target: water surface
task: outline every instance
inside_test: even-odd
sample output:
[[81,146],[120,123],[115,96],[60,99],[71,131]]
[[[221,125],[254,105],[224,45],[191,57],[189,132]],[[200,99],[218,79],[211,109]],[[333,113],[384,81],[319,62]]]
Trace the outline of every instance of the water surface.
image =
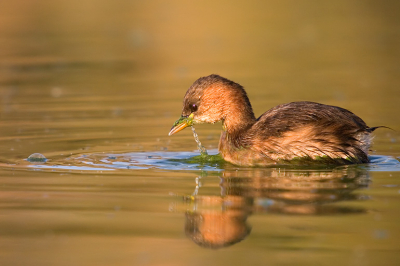
[[[63,2],[42,1],[10,1],[0,4],[0,265],[383,265],[398,265],[400,260],[400,172],[399,61],[400,25],[397,2],[336,1],[331,3],[287,1],[283,2],[203,2],[195,4],[182,1],[128,1],[110,2],[85,0]],[[315,101],[347,108],[361,117],[371,126],[387,126],[395,130],[381,129],[376,131],[371,154],[371,164],[335,167],[280,167],[252,168],[238,167],[222,161],[216,156],[221,125],[197,125],[196,130],[202,143],[210,153],[212,160],[199,160],[191,130],[187,129],[171,137],[167,135],[173,123],[180,115],[183,95],[196,78],[216,72],[244,85],[257,116],[277,104],[300,100]],[[29,161],[28,155],[41,153],[47,161]]]

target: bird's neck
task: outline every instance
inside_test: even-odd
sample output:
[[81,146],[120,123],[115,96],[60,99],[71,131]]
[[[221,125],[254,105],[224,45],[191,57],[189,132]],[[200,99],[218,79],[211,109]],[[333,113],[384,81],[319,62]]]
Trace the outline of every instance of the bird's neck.
[[243,100],[233,99],[232,103],[225,105],[230,107],[226,111],[223,121],[223,128],[229,135],[233,136],[237,136],[241,134],[252,126],[256,121],[252,108],[250,104]]

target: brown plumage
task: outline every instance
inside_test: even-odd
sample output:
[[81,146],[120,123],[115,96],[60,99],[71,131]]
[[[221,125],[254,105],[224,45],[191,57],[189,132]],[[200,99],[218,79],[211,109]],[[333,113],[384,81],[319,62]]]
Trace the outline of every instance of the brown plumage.
[[225,160],[237,165],[250,166],[259,166],[275,164],[299,163],[346,164],[369,162],[367,154],[371,141],[371,133],[375,128],[368,127],[363,120],[348,110],[338,107],[311,102],[295,102],[279,105],[269,110],[256,119],[249,100],[245,91],[241,85],[217,75],[211,75],[197,79],[186,93],[183,103],[182,116],[174,125],[170,132],[171,135],[190,125],[200,123],[213,123],[223,121],[223,130],[219,144],[219,151]]

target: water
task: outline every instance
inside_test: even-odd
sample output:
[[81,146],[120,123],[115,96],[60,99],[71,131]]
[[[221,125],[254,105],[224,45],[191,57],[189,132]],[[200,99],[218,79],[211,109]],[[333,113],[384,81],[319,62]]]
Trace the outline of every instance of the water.
[[201,143],[201,141],[199,139],[198,135],[195,131],[195,130],[194,126],[191,126],[191,127],[195,141],[196,141],[199,152],[200,150],[201,155],[205,156],[209,154],[208,153],[206,149]]
[[[364,1],[308,2],[213,3],[159,2],[107,2],[86,0],[65,2],[43,1],[8,1],[0,5],[0,265],[383,265],[398,265],[400,260],[400,162],[400,143],[398,107],[400,97],[399,60],[399,9],[398,2],[368,3]],[[167,133],[180,114],[184,94],[195,78],[216,72],[244,85],[257,116],[277,104],[299,100],[307,100],[342,106],[362,117],[371,126],[387,126],[395,130],[376,129],[370,164],[331,168],[321,167],[279,167],[255,168],[237,167],[223,161],[216,153],[221,125],[196,125],[196,131],[209,155],[201,156],[189,128],[170,137]]]

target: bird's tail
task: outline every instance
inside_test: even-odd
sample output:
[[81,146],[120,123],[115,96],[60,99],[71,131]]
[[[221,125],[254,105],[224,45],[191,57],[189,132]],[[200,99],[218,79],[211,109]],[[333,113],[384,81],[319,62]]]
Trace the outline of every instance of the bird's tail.
[[385,126],[378,126],[374,127],[370,127],[366,129],[366,131],[371,133],[372,132],[379,128],[386,128],[392,130],[394,130],[392,128]]

